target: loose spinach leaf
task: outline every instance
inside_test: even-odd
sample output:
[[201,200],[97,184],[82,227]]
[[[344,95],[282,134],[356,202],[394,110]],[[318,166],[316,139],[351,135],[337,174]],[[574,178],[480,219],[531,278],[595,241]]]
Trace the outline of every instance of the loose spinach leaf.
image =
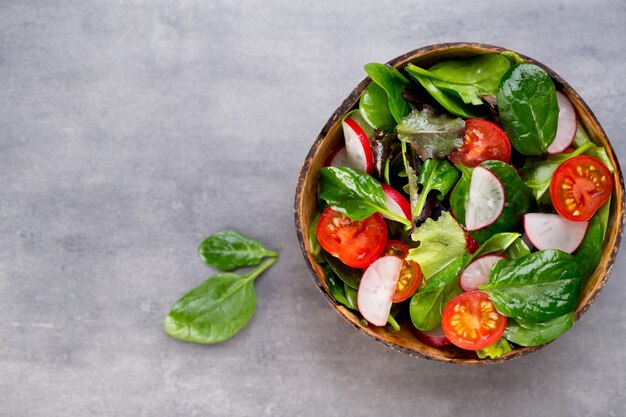
[[371,126],[378,129],[382,129],[392,133],[395,126],[397,124],[389,108],[389,100],[386,91],[376,83],[369,83],[359,101],[359,108],[362,116]]
[[396,129],[399,139],[404,142],[409,142],[419,157],[423,160],[431,158],[444,158],[454,149],[460,147],[463,143],[463,138],[465,131],[465,122],[459,118],[453,118],[445,114],[441,114],[437,115],[432,108],[428,106],[424,106],[422,110],[414,110],[397,125]]
[[489,110],[484,106],[477,106],[466,104],[458,97],[446,93],[433,84],[430,78],[421,75],[417,72],[411,70],[410,63],[405,69],[409,74],[413,78],[420,83],[425,90],[445,109],[454,115],[465,118],[485,118],[489,116]]
[[481,291],[486,292],[490,296],[498,311],[505,316],[532,322],[542,322],[550,320],[574,310],[580,293],[583,274],[573,256],[559,250],[542,250],[516,260],[501,260],[492,267],[490,279],[488,283],[479,287]]
[[509,319],[504,333],[504,337],[515,344],[522,346],[535,346],[551,342],[559,337],[572,327],[574,318],[574,313],[569,313],[546,322],[539,323],[525,322],[513,319]]
[[374,83],[378,84],[387,93],[390,113],[392,114],[396,122],[400,122],[410,111],[410,106],[402,96],[403,88],[410,83],[398,70],[390,66],[378,63],[371,63],[364,66],[365,71]]
[[602,222],[599,215],[601,213],[596,213],[591,219],[585,236],[582,242],[578,248],[573,254],[578,262],[584,278],[590,277],[595,270],[599,263],[602,255],[603,233],[603,229]]
[[417,213],[417,206],[419,197],[418,182],[418,176],[411,162],[412,160],[410,152],[405,142],[401,142],[401,148],[403,160],[405,171],[408,181],[408,193],[410,201],[412,216],[412,222],[414,223],[418,219],[421,212]]
[[234,231],[221,231],[207,238],[198,248],[198,252],[203,261],[209,265],[223,271],[231,271],[242,267],[258,265],[264,257],[276,257],[279,255],[275,252],[266,250],[261,243],[250,237]]
[[500,338],[497,342],[485,348],[477,350],[475,351],[480,359],[484,359],[488,357],[493,359],[498,358],[509,352],[513,350],[510,345],[505,338]]
[[176,338],[192,342],[210,344],[221,342],[230,338],[242,329],[253,316],[256,306],[256,296],[254,286],[254,280],[278,260],[273,258],[267,260],[251,272],[242,276],[232,273],[220,273],[207,280],[183,296],[174,306],[164,321],[164,328],[167,333]]
[[468,259],[467,253],[460,255],[427,282],[426,286],[417,292],[412,298],[410,304],[410,315],[413,325],[418,329],[424,331],[428,331],[438,327],[441,323],[441,318],[443,310],[448,302],[462,291],[459,285],[458,276],[462,270],[467,265]]
[[335,274],[348,286],[358,291],[359,284],[362,277],[362,271],[358,269],[352,268],[346,265],[338,259],[329,254],[324,251],[324,257],[326,261]]
[[540,155],[544,153],[555,137],[559,110],[556,98],[555,86],[550,76],[542,69],[536,65],[523,63],[513,66],[502,78],[497,96],[499,115],[502,125],[513,147],[523,155]]
[[319,197],[324,200],[336,210],[344,214],[353,220],[362,220],[377,212],[384,214],[393,219],[405,224],[411,225],[407,219],[390,211],[386,205],[381,184],[366,173],[352,168],[342,167],[325,167],[320,170],[318,189]]
[[472,256],[472,259],[474,259],[487,254],[496,253],[502,254],[513,244],[518,240],[520,240],[521,234],[517,233],[499,233],[492,236],[484,243],[480,246]]
[[311,254],[314,260],[318,263],[324,263],[325,261],[324,256],[323,258],[321,247],[317,238],[317,229],[319,221],[320,215],[322,213],[318,213],[309,228],[308,235],[309,244],[311,249]]
[[409,63],[406,68],[411,74],[416,73],[423,77],[428,77],[435,86],[442,90],[460,97],[464,103],[482,106],[481,96],[497,94],[499,82],[510,66],[509,62],[506,57],[498,54],[485,54],[470,59],[450,60],[440,62],[426,70]]
[[[483,162],[480,166],[489,169],[502,182],[505,193],[505,204],[502,212],[493,224],[482,229],[470,233],[473,238],[480,243],[484,242],[496,233],[515,231],[521,222],[523,214],[529,211],[532,201],[532,194],[530,189],[526,186],[512,166],[504,162],[492,160]],[[461,224],[465,224],[466,206],[469,193],[472,169],[457,164],[462,173],[462,177],[458,182],[450,197],[451,209]]]
[[419,247],[410,249],[407,259],[416,262],[420,265],[423,275],[426,280],[430,279],[460,255],[466,253],[466,241],[464,231],[460,226],[448,212],[443,212],[437,220],[427,219],[421,226],[416,228],[411,235],[412,240],[420,243]]
[[529,247],[521,237],[519,237],[513,241],[503,254],[506,258],[511,259],[518,259],[523,257],[531,253],[531,249]]
[[454,185],[460,176],[459,172],[448,160],[438,159],[427,159],[424,163],[417,179],[418,183],[422,185],[421,193],[419,195],[413,216],[415,218],[420,216],[427,200],[428,194],[432,191],[438,191],[437,199],[441,201]]

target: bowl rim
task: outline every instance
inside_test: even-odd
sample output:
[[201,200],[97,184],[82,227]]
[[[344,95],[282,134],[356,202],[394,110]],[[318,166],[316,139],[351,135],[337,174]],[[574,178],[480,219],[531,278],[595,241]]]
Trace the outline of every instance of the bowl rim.
[[[529,354],[547,345],[552,342],[536,346],[515,348],[511,353],[495,359],[479,359],[439,357],[394,343],[350,320],[344,307],[338,305],[327,291],[313,264],[313,260],[307,250],[305,242],[308,238],[308,231],[303,230],[300,213],[303,201],[305,180],[320,146],[334,125],[348,112],[352,109],[371,80],[367,76],[359,83],[333,113],[321,130],[310,149],[298,173],[294,205],[294,217],[297,237],[309,271],[316,285],[333,309],[357,329],[390,349],[415,357],[442,362],[469,365],[483,365],[503,363]],[[395,67],[437,51],[467,48],[477,53],[498,53],[509,51],[518,54],[524,61],[537,65],[547,71],[556,84],[573,95],[593,123],[597,126],[600,133],[606,141],[606,146],[618,180],[613,191],[620,190],[618,202],[616,198],[610,203],[616,205],[617,220],[616,235],[612,246],[604,249],[603,255],[609,252],[607,260],[600,272],[601,277],[583,306],[575,312],[574,323],[584,314],[595,301],[609,279],[620,245],[626,216],[626,195],[624,191],[624,180],[618,158],[606,133],[593,112],[580,96],[561,76],[544,64],[532,58],[508,48],[489,44],[470,42],[448,42],[428,45],[409,51],[390,60],[386,63]]]

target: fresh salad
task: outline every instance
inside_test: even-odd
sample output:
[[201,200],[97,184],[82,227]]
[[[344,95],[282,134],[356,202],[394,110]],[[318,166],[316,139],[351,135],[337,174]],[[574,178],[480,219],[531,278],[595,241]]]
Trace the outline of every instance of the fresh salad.
[[496,358],[520,346],[540,345],[556,339],[573,325],[575,309],[584,283],[600,262],[613,186],[613,167],[604,148],[592,142],[577,117],[576,109],[545,70],[509,52],[439,62],[427,69],[410,63],[400,69],[375,62],[364,66],[371,80],[361,96],[359,106],[341,120],[344,142],[330,154],[318,177],[318,213],[308,233],[313,256],[323,268],[329,293],[339,303],[361,315],[364,326],[410,326],[419,340],[435,348],[450,345],[476,352],[479,358]]

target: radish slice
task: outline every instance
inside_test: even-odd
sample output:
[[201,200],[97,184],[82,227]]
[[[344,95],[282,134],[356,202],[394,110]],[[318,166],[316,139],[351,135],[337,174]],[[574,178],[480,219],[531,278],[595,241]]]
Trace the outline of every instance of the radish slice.
[[[412,220],[411,209],[410,204],[398,191],[386,184],[382,184],[382,188],[385,196],[385,201],[388,208],[393,213],[404,217],[410,221]],[[383,217],[388,218],[390,217],[383,214]]]
[[468,231],[474,231],[490,225],[499,217],[504,207],[505,199],[504,189],[501,182],[492,172],[485,168],[479,166],[474,169],[471,179],[465,219],[466,227]]
[[424,343],[429,346],[434,347],[441,347],[446,346],[452,344],[449,340],[445,335],[441,326],[429,331],[424,331],[416,330],[415,333],[417,338]]
[[490,269],[495,263],[506,258],[499,255],[486,255],[472,261],[461,274],[459,283],[462,290],[467,292],[478,289],[478,286],[488,283],[490,276]]
[[532,243],[538,250],[551,249],[558,249],[571,254],[577,249],[583,240],[588,227],[588,221],[579,222],[575,222],[568,220],[557,214],[543,213],[529,213],[524,216],[524,226],[526,234]]
[[547,149],[547,152],[551,154],[556,154],[565,151],[571,144],[575,136],[577,127],[577,119],[576,112],[572,104],[565,95],[557,91],[556,93],[559,110],[557,131],[554,139]]
[[325,166],[346,167],[350,167],[345,146],[340,147],[342,148],[337,148],[330,154],[326,160]]
[[534,247],[527,234],[525,232],[521,237],[522,240],[526,245],[530,251],[532,251]]
[[368,138],[365,132],[358,123],[348,116],[342,122],[345,143],[349,165],[365,172],[371,174],[373,170],[373,156],[371,146]]
[[385,256],[378,259],[368,266],[363,275],[360,282],[357,297],[357,305],[360,312],[365,319],[372,324],[378,326],[385,326],[392,306],[392,300],[403,263],[403,260],[395,256]]

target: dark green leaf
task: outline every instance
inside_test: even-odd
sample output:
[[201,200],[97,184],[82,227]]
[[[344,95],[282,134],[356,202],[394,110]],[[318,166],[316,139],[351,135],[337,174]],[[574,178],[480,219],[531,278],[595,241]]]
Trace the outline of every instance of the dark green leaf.
[[199,246],[198,251],[201,258],[209,265],[224,271],[231,271],[242,267],[258,265],[264,257],[275,257],[279,255],[275,252],[266,250],[261,243],[250,237],[234,231],[221,231],[209,237]]
[[573,254],[579,264],[581,270],[585,279],[592,275],[599,263],[602,255],[603,233],[603,226],[598,212],[591,219],[585,236],[582,242],[578,248]]
[[266,261],[250,273],[242,276],[232,273],[220,273],[207,280],[183,296],[174,306],[164,321],[164,328],[168,334],[179,339],[192,342],[209,344],[221,342],[230,338],[242,329],[253,316],[256,305],[256,297],[253,281],[263,272],[277,261],[274,257]]
[[559,250],[542,250],[516,260],[501,260],[492,267],[490,279],[487,284],[480,286],[480,290],[489,294],[498,311],[505,316],[532,322],[544,322],[573,311],[579,298],[582,279],[582,273],[574,257]]
[[405,224],[411,224],[407,219],[392,212],[386,206],[381,184],[372,177],[361,171],[352,168],[342,167],[325,167],[320,170],[318,189],[319,197],[324,200],[336,210],[344,214],[353,220],[362,220],[377,212],[382,213],[393,219]]
[[412,298],[410,304],[410,315],[413,325],[418,329],[424,331],[432,330],[441,324],[441,318],[443,310],[448,302],[463,291],[459,286],[458,275],[467,264],[468,256],[464,254],[459,256],[452,262],[428,281],[425,287],[419,290]]
[[448,160],[440,159],[427,159],[423,164],[417,179],[418,183],[423,185],[417,201],[417,205],[413,213],[414,218],[419,217],[425,205],[428,194],[432,191],[438,191],[437,199],[441,201],[454,185],[460,176],[459,172]]
[[357,289],[350,288],[344,281],[344,289],[345,297],[347,302],[346,306],[352,309],[353,310],[357,310],[358,312],[357,301],[358,292]]
[[498,358],[513,350],[509,344],[506,339],[500,338],[497,342],[485,348],[477,350],[475,351],[480,359],[484,359],[488,357],[493,359]]
[[441,114],[437,115],[432,108],[425,105],[422,111],[414,110],[395,127],[400,141],[409,142],[419,157],[423,160],[431,158],[444,158],[454,149],[460,147],[463,143],[463,138],[465,131],[465,122],[459,118],[453,118],[445,114]]
[[392,132],[397,123],[390,111],[388,97],[386,91],[376,83],[370,83],[366,88],[359,102],[359,108],[363,117],[372,127]]
[[333,299],[339,303],[351,309],[352,304],[348,300],[345,293],[345,286],[343,282],[338,278],[330,267],[326,266],[324,269],[325,273],[325,277],[329,292]]
[[388,97],[389,109],[396,122],[400,122],[410,111],[410,106],[402,96],[403,88],[410,83],[398,70],[387,65],[376,63],[371,63],[364,66],[365,71],[373,81],[386,91]]
[[509,319],[505,330],[504,337],[515,344],[522,346],[535,346],[551,342],[563,334],[573,326],[574,313],[569,313],[559,317],[557,317],[547,322],[537,323],[517,321],[514,319]]
[[325,262],[324,258],[321,252],[321,247],[317,238],[317,228],[320,216],[320,213],[318,213],[309,228],[308,235],[309,244],[311,249],[311,254],[313,258],[317,263],[321,263]]
[[512,145],[516,150],[524,155],[540,155],[544,153],[555,137],[559,112],[554,83],[548,74],[538,66],[524,63],[513,66],[502,78],[497,96],[499,115],[502,125]]
[[348,286],[358,291],[358,289],[362,275],[362,271],[358,269],[352,268],[346,265],[338,259],[329,254],[324,251],[324,257],[331,268],[336,275]]

